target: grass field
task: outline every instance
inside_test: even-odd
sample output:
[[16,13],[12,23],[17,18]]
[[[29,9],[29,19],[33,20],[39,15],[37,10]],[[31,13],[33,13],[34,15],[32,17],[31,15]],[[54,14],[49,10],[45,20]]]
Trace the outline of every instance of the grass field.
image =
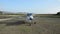
[[[18,18],[19,16],[18,17],[14,16],[9,18],[13,18],[13,19],[5,21],[0,22],[0,34],[60,34],[60,16],[54,15],[36,15],[35,19],[37,20],[33,20],[37,23],[35,24],[31,24],[33,25],[29,26],[26,24],[24,24],[22,20],[25,18],[21,19]],[[59,17],[59,18],[58,19],[58,17]]]

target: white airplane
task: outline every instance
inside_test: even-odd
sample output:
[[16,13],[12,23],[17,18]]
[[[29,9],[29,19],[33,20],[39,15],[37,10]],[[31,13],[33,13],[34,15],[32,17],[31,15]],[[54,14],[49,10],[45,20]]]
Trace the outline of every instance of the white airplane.
[[36,24],[36,22],[34,22],[34,15],[31,13],[27,13],[26,16],[26,22],[28,22],[30,26],[33,22],[33,24]]

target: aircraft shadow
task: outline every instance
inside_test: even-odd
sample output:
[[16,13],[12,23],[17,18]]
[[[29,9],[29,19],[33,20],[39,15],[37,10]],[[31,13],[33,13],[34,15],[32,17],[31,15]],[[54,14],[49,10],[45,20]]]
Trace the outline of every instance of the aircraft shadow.
[[25,22],[23,21],[18,21],[14,22],[6,23],[6,26],[18,25],[25,24]]

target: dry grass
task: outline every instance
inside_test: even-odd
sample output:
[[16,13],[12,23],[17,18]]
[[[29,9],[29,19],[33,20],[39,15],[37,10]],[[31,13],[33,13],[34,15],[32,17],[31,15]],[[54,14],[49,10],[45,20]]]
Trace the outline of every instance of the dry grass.
[[[36,18],[35,22],[36,20],[37,24],[31,24],[33,25],[29,26],[28,25],[23,23],[23,22],[20,21],[21,19],[16,18],[12,20],[4,22],[2,23],[4,24],[0,24],[0,34],[60,34],[60,18],[55,18],[47,17],[49,18],[45,17],[39,17],[37,18]],[[40,15],[39,14],[39,16],[40,16]],[[44,14],[44,16],[45,16],[45,15]],[[1,23],[1,22],[0,21],[0,23]],[[10,25],[7,25],[8,24]]]

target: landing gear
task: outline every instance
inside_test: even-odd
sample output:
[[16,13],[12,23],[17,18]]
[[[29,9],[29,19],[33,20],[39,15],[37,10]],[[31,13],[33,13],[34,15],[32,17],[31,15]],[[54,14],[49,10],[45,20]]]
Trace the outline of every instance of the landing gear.
[[31,24],[28,25],[31,26]]
[[36,22],[31,23],[33,22],[29,23],[29,26],[36,24]]
[[36,24],[36,22],[33,23]]
[[25,23],[29,26],[36,24],[36,23],[34,20],[30,20],[26,19]]

